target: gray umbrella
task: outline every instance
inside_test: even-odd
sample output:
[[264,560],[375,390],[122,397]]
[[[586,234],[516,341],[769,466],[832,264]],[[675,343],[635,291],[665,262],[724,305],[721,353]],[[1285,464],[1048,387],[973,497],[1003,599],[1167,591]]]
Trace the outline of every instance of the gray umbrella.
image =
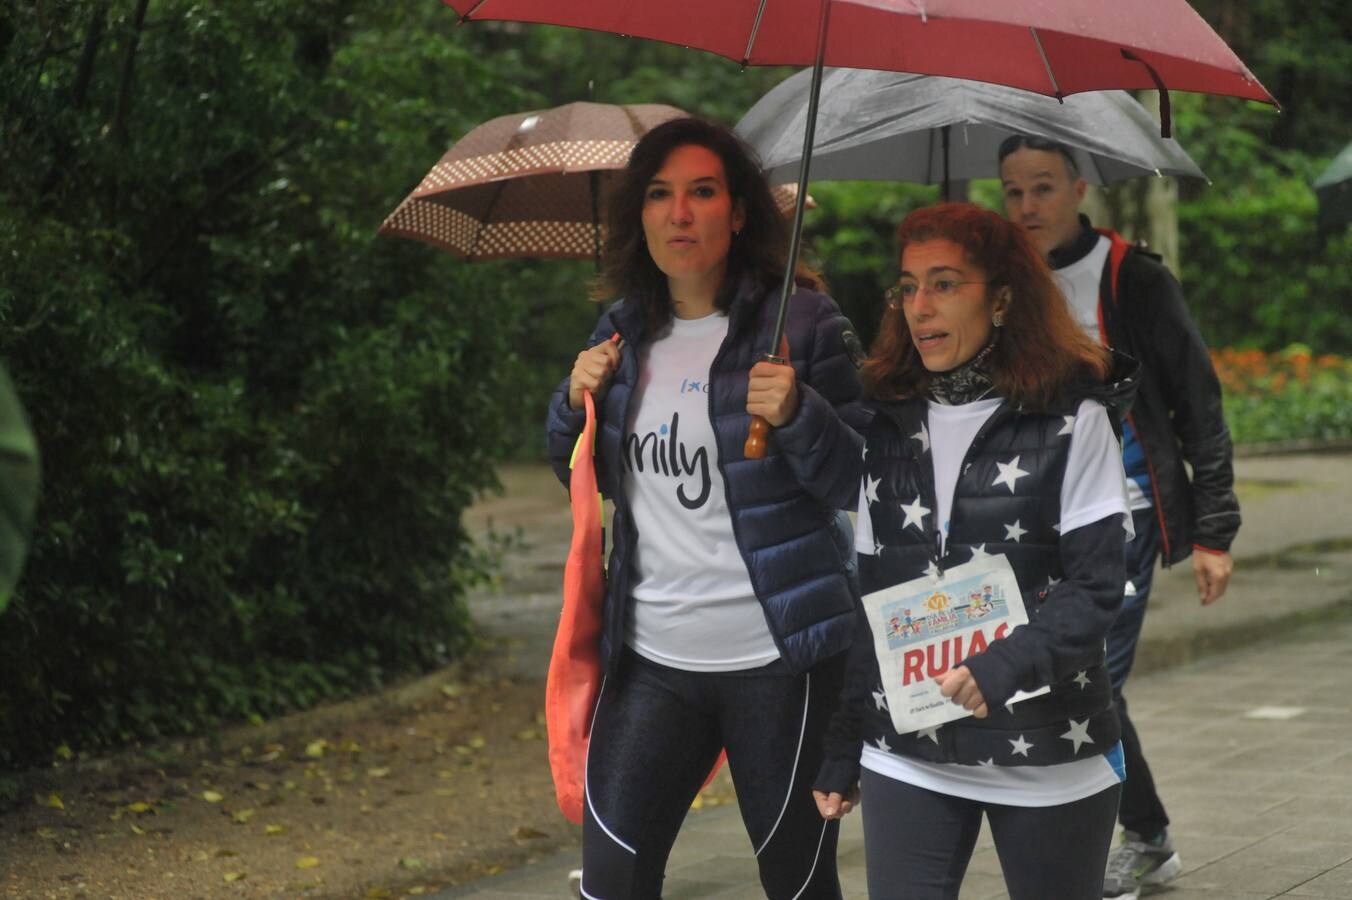
[[1333,161],[1316,179],[1313,184],[1318,199],[1320,229],[1330,230],[1352,222],[1352,142],[1344,147]]
[[[1148,111],[1124,91],[1087,92],[1067,96],[1064,101],[1012,88],[967,80],[860,69],[827,68],[823,76],[811,173],[813,180],[888,180],[930,183],[998,176],[997,149],[1003,139],[1013,133],[1037,134],[1070,146],[1086,179],[1099,185],[1145,175],[1182,175],[1206,177],[1174,139],[1160,137],[1158,124]],[[803,70],[776,86],[751,108],[736,128],[758,151],[773,182],[795,178],[799,167],[810,71]]]

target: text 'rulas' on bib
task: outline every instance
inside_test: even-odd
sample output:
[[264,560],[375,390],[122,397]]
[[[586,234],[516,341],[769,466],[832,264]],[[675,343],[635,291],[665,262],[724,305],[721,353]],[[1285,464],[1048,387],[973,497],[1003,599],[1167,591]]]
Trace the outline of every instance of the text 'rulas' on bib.
[[[863,601],[874,641],[888,710],[896,732],[903,734],[934,727],[972,714],[940,693],[936,678],[968,657],[981,652],[1028,619],[1014,572],[1004,555],[988,555],[935,575],[927,575],[865,595]],[[1049,691],[1045,686],[1031,692],[1019,692],[1009,699],[1010,704]]]

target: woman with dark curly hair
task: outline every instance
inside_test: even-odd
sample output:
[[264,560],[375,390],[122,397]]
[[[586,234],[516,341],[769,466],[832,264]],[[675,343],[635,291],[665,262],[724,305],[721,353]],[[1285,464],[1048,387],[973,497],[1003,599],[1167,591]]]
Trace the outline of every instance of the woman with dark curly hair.
[[[1116,424],[1131,379],[1111,380],[1111,358],[1074,323],[1049,271],[1021,228],[975,205],[949,204],[915,211],[899,226],[901,273],[862,376],[875,414],[865,433],[865,470],[856,537],[865,610],[877,609],[878,598],[939,598],[934,615],[917,603],[915,621],[899,616],[891,636],[930,635],[991,614],[991,584],[1006,584],[1011,607],[1021,600],[1028,619],[996,640],[923,646],[900,676],[885,678],[878,657],[902,645],[861,612],[840,708],[831,724],[815,794],[823,817],[837,819],[862,797],[868,882],[871,898],[956,899],[984,815],[989,821],[1011,897],[1017,900],[1099,900],[1122,776],[1119,736],[1104,659],[1104,637],[1121,601],[1126,540],[1130,523]],[[910,728],[893,710],[915,701],[901,685],[911,677],[936,684],[940,724]],[[971,563],[981,589],[967,594],[943,573]]]
[[[789,365],[759,361],[773,331],[788,242],[787,229],[752,152],[727,129],[693,118],[658,125],[638,143],[612,194],[598,294],[616,298],[551,402],[547,428],[551,458],[562,481],[583,420],[584,391],[594,394],[598,410],[597,469],[601,491],[615,503],[601,651],[606,674],[592,725],[586,771],[581,892],[591,898],[660,898],[666,861],[687,810],[724,747],[767,897],[839,897],[834,856],[838,826],[818,817],[808,781],[821,763],[820,738],[837,698],[855,607],[847,520],[835,513],[857,493],[862,440],[845,420],[862,390],[847,346],[849,323],[804,269],[786,319]],[[765,459],[747,459],[742,451],[751,414],[763,416],[774,427]]]

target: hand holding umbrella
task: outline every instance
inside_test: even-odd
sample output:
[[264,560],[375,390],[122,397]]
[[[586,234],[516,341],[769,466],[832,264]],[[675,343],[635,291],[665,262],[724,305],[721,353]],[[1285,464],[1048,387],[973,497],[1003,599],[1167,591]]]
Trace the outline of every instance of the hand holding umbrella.
[[753,416],[743,454],[750,459],[764,458],[769,428],[781,427],[792,419],[798,410],[799,398],[794,369],[788,364],[789,354],[786,337],[781,336],[779,355],[767,356],[751,368],[748,386],[747,411]]

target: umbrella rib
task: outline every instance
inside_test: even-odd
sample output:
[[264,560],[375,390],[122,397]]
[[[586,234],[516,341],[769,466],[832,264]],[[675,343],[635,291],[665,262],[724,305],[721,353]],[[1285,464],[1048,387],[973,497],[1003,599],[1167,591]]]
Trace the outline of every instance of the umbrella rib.
[[488,2],[488,0],[479,0],[472,8],[461,15],[460,24],[463,24],[469,21],[474,14],[477,13],[478,9]]
[[1030,25],[1029,29],[1042,62],[1055,96],[1059,100],[1063,100],[1063,95],[1053,72],[1036,28]]
[[743,66],[748,65],[751,57],[753,46],[758,36],[759,29],[767,2],[767,0],[760,0],[750,33],[742,61]]

